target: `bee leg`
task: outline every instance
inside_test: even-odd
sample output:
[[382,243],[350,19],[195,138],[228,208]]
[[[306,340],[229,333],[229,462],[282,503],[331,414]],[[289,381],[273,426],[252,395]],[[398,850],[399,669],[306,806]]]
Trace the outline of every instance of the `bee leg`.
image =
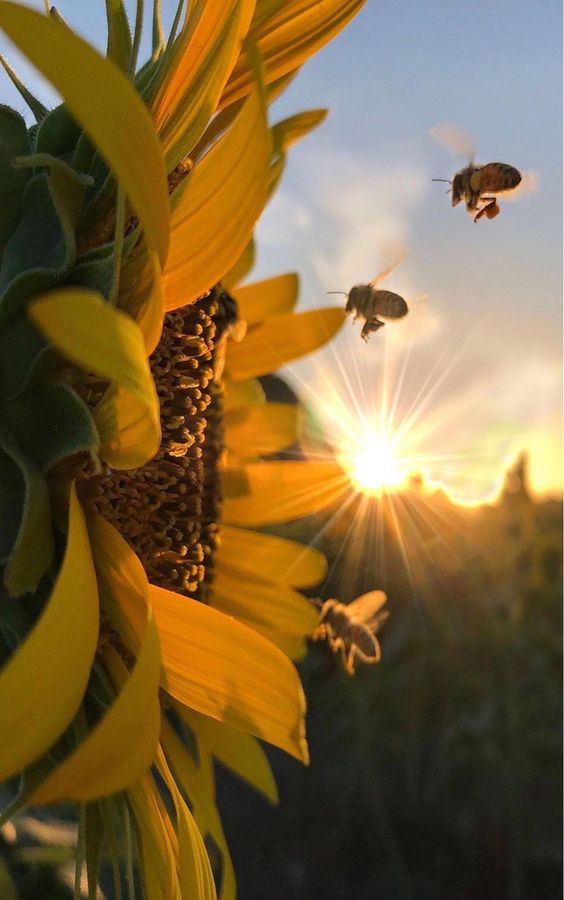
[[354,661],[355,655],[355,649],[354,645],[349,648],[348,654],[345,654],[346,660],[344,659],[345,668],[348,674],[352,677],[355,673]]
[[371,319],[367,319],[362,329],[361,334],[361,338],[366,342],[368,341],[370,334],[377,331],[386,324],[375,317]]

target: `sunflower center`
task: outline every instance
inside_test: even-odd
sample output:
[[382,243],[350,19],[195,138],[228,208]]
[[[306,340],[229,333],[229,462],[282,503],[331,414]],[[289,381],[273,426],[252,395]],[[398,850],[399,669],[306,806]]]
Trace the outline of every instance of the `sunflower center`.
[[222,388],[214,377],[221,340],[236,317],[236,307],[231,297],[219,288],[214,288],[208,295],[191,305],[170,313],[165,318],[161,340],[150,361],[161,408],[162,442],[158,453],[148,464],[136,470],[118,471],[107,468],[91,481],[91,495],[96,509],[121,533],[141,560],[150,581],[168,589],[204,600],[210,579],[214,551],[217,547],[221,498],[217,470],[223,446]]

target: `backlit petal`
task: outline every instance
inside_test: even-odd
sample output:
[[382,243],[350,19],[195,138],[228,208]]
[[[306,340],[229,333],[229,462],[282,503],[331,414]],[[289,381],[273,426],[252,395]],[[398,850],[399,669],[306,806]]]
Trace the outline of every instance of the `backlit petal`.
[[284,522],[316,512],[340,498],[346,489],[347,477],[335,462],[270,461],[246,465],[242,471],[246,477],[249,493],[224,499],[223,519],[232,525],[259,526]]
[[223,525],[221,533],[221,545],[216,554],[217,565],[239,575],[243,582],[248,577],[268,582],[277,581],[297,587],[307,588],[317,585],[327,576],[327,562],[323,554],[312,547],[274,536]]
[[232,295],[237,300],[240,317],[250,325],[258,323],[270,316],[278,316],[292,311],[297,301],[299,284],[297,274],[289,273],[231,290]]
[[165,303],[168,310],[185,305],[212,287],[238,260],[249,241],[257,219],[266,201],[268,186],[268,168],[270,156],[270,135],[266,126],[265,109],[256,91],[245,104],[230,128],[188,176],[173,214],[171,245],[165,276]]
[[281,651],[262,636],[228,616],[187,597],[150,585],[149,592],[160,636],[165,688],[171,695],[184,704],[214,718],[251,733],[285,750],[302,761],[307,759],[303,720],[304,706],[303,692],[295,669]]
[[273,372],[290,361],[311,352],[329,341],[338,331],[344,321],[344,310],[334,307],[327,307],[302,313],[274,316],[251,329],[241,343],[229,342],[226,361],[226,370],[233,379],[253,378]]

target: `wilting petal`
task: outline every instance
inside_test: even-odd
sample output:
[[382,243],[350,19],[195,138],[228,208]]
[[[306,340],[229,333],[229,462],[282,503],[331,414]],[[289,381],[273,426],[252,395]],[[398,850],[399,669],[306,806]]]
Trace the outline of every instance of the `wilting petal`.
[[255,457],[275,453],[294,443],[296,439],[299,410],[297,406],[279,403],[264,403],[259,406],[249,407],[244,418],[241,414],[225,415],[225,432],[226,446],[238,455]]
[[150,585],[149,592],[160,636],[165,688],[171,695],[184,704],[214,718],[251,733],[285,750],[302,761],[307,759],[303,720],[304,708],[303,692],[295,669],[281,651],[262,636],[228,616],[187,597]]
[[73,487],[70,494],[69,527],[65,555],[54,589],[40,618],[30,633],[0,673],[0,733],[3,737],[0,749],[0,779],[4,779],[26,767],[49,748],[71,722],[84,694],[98,638],[99,606],[96,580],[84,516]]
[[267,128],[263,103],[257,91],[247,101],[229,129],[188,176],[174,210],[170,252],[165,273],[165,303],[168,310],[185,305],[213,286],[234,265],[248,243],[258,217],[266,201],[268,188],[268,168],[270,156],[270,135]]
[[[266,82],[269,84],[297,68],[339,32],[364,4],[365,0],[290,0],[283,3],[275,3],[272,12],[251,28],[249,35],[259,52],[266,72]],[[243,51],[231,75],[221,98],[221,107],[226,106],[248,93],[254,79],[254,71],[247,55]]]
[[242,585],[247,577],[268,582],[278,581],[296,587],[308,588],[317,585],[327,576],[327,563],[324,555],[312,547],[274,536],[223,525],[221,531],[221,545],[216,552],[216,564],[227,571],[235,573],[242,579]]
[[181,715],[196,736],[199,747],[203,747],[225,766],[260,792],[273,804],[278,804],[278,790],[267,757],[257,739],[237,729],[231,728],[224,723],[219,723],[215,720],[185,707],[179,707]]
[[[157,767],[171,795],[176,812],[178,843],[178,880],[182,898],[194,898],[194,900],[216,900],[216,893],[212,870],[203,839],[192,814],[180,792],[177,784],[171,773],[161,747],[157,759]],[[164,733],[168,734],[171,728],[164,722]]]
[[177,859],[178,849],[176,840],[172,841],[174,834],[168,814],[162,805],[153,781],[150,775],[146,775],[127,789],[127,796],[135,818],[140,846],[140,857],[146,897],[152,900],[183,900],[178,880],[177,869]]
[[289,273],[231,290],[232,296],[237,300],[240,318],[246,321],[248,325],[256,324],[271,316],[279,316],[292,311],[297,301],[299,284],[298,277],[295,273]]
[[[162,741],[167,756],[176,778],[189,800],[193,810],[195,819],[201,834],[211,836],[221,853],[222,863],[220,900],[235,900],[236,894],[235,874],[215,801],[215,782],[211,757],[206,748],[198,742],[199,766],[191,757],[169,724],[164,720]],[[180,715],[184,711],[179,707]],[[199,736],[195,733],[196,741]]]
[[223,518],[228,524],[248,526],[259,526],[284,522],[319,511],[342,496],[348,482],[341,468],[334,462],[270,461],[247,465],[241,470],[246,479],[249,493],[225,498]]
[[114,683],[120,687],[119,695],[102,719],[73,753],[52,772],[33,795],[30,802],[40,804],[72,800],[83,802],[119,792],[138,779],[150,767],[155,755],[160,729],[160,708],[158,696],[160,673],[160,661],[158,635],[153,619],[149,619],[136,663],[130,675],[120,658],[111,648],[105,652],[105,661]]
[[[138,445],[133,465],[141,465],[153,456],[160,444],[160,416],[158,400],[146,356],[143,336],[138,326],[130,317],[108,305],[95,292],[70,288],[45,294],[30,304],[28,313],[34,323],[64,355],[82,368],[112,382],[114,386],[102,401],[95,417],[100,433],[102,445],[100,455],[106,459],[105,448],[112,467],[125,468],[132,464],[131,451],[137,439]],[[120,454],[123,449],[124,459]]]
[[177,41],[173,58],[166,76],[152,104],[153,116],[170,169],[178,164],[191,150],[201,136],[214,112],[226,81],[240,50],[242,40],[248,29],[255,4],[253,0],[209,0],[205,5],[205,13],[193,24],[194,9]]
[[229,342],[225,368],[234,380],[261,376],[275,371],[288,362],[312,351],[329,341],[337,332],[344,322],[344,310],[333,307],[327,307],[297,314],[274,316],[251,329],[240,344]]
[[133,86],[117,67],[102,56],[55,17],[46,16],[12,3],[0,2],[0,26],[28,58],[62,95],[68,108],[100,151],[121,183],[137,215],[149,243],[158,253],[162,264],[166,261],[169,233],[170,211],[165,167],[158,139],[150,116]]

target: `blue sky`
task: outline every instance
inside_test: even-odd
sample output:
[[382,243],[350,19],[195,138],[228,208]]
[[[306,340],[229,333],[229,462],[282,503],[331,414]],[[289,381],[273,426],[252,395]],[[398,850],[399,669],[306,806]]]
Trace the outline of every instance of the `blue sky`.
[[[532,482],[540,493],[561,488],[562,174],[562,18],[560,2],[418,0],[383,4],[370,1],[342,34],[310,61],[272,111],[272,121],[309,107],[329,107],[329,119],[314,133],[292,149],[282,184],[256,230],[259,252],[253,280],[293,269],[299,273],[302,287],[300,305],[304,309],[341,300],[325,293],[375,278],[390,242],[404,242],[409,255],[384,285],[403,294],[412,308],[404,323],[390,323],[365,345],[349,322],[334,345],[286,372],[309,401],[335,384],[351,407],[361,395],[365,415],[379,414],[385,376],[392,395],[401,375],[395,422],[405,421],[411,408],[420,409],[413,436],[428,478],[446,485],[461,500],[492,496],[504,465],[522,445],[530,448]],[[503,202],[499,218],[474,224],[460,206],[452,210],[444,185],[431,183],[432,177],[449,177],[466,162],[429,140],[428,128],[446,120],[472,134],[478,162],[503,161],[540,174],[540,190],[513,203]],[[104,3],[61,1],[57,7],[73,26],[94,43],[105,46]],[[21,107],[4,80],[3,99]],[[25,65],[17,63],[21,75],[38,84]],[[174,5],[164,0],[165,16]]]

